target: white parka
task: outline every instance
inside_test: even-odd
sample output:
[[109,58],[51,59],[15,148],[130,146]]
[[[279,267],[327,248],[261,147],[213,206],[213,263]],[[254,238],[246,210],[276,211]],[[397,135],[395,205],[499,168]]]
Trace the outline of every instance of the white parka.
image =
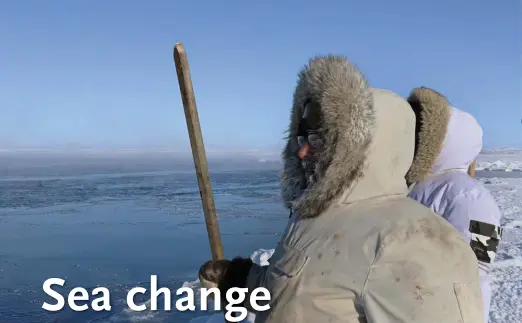
[[[483,130],[473,116],[450,105],[444,96],[428,88],[413,89],[409,99],[420,121],[418,131],[420,132],[417,153],[412,168],[407,177],[413,184],[409,196],[431,209],[452,224],[466,239],[477,255],[484,306],[484,321],[488,322],[491,297],[491,279],[490,272],[501,237],[500,219],[501,213],[496,202],[487,189],[478,181],[467,174],[468,168],[482,150]],[[430,136],[422,136],[428,132]]]

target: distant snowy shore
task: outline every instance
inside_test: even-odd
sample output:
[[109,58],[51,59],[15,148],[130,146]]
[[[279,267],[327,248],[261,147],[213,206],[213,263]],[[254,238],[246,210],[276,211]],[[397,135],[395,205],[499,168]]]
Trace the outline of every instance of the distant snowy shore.
[[500,148],[498,149],[486,149],[481,152],[477,159],[477,170],[504,171],[508,172],[513,171],[522,171],[522,149],[506,148]]
[[486,148],[488,149],[483,149],[481,152],[482,155],[496,154],[503,155],[513,155],[511,154],[518,155],[522,155],[522,149],[516,148]]

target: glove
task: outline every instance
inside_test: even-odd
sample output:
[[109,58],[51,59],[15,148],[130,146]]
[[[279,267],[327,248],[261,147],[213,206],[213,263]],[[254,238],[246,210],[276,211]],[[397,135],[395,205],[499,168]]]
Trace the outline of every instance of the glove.
[[237,287],[242,288],[246,288],[247,278],[250,270],[253,264],[252,260],[248,258],[238,258],[233,259],[232,261],[226,260],[208,261],[200,267],[199,274],[199,279],[202,287],[209,289],[210,288],[218,288],[223,299],[225,301],[226,292],[231,288]]

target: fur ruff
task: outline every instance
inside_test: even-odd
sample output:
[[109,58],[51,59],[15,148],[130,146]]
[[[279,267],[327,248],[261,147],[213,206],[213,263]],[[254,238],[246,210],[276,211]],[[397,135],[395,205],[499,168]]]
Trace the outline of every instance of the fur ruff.
[[449,123],[451,114],[451,109],[447,99],[441,94],[431,89],[423,87],[413,89],[407,101],[412,107],[417,119],[416,126],[416,139],[415,156],[412,164],[406,176],[408,185],[421,181],[428,176],[443,146]]
[[[358,69],[344,57],[329,55],[315,57],[300,71],[296,88],[294,94],[289,127],[287,131],[287,142],[282,154],[284,165],[281,175],[282,195],[286,207],[297,211],[302,218],[310,218],[318,216],[323,212],[361,177],[375,126],[375,113],[372,95],[366,79]],[[303,105],[307,99],[312,100],[314,106],[320,110],[321,122],[319,132],[324,142],[324,150],[316,155],[317,161],[315,168],[316,181],[303,190],[305,179],[298,153],[297,133]]]

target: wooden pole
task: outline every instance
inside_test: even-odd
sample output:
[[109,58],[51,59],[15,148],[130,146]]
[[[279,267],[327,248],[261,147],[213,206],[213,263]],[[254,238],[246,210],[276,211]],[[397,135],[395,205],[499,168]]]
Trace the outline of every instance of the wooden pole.
[[199,120],[187,55],[182,44],[178,42],[174,47],[174,58],[176,69],[186,120],[194,162],[206,224],[209,242],[213,260],[224,259],[223,247],[216,212],[204,146]]
[[468,169],[468,175],[472,177],[476,177],[475,176],[476,160],[474,160],[470,165]]

